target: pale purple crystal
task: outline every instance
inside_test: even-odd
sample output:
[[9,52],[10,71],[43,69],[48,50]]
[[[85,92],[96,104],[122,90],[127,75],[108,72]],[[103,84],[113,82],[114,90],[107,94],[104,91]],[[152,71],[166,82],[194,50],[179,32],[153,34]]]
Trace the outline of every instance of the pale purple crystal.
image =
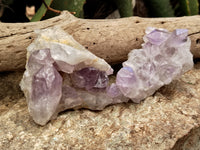
[[28,66],[31,71],[36,71],[42,67],[42,66],[47,65],[51,65],[55,62],[54,61],[51,56],[50,51],[49,49],[44,49],[42,50],[34,51],[29,58],[28,62]]
[[[26,96],[30,113],[36,123],[44,125],[50,120],[56,117],[59,112],[68,109],[88,108],[94,110],[101,110],[108,105],[117,103],[128,102],[130,99],[134,102],[138,103],[146,97],[151,95],[159,88],[164,85],[169,83],[193,67],[193,60],[192,55],[190,52],[190,40],[187,36],[187,30],[183,29],[177,29],[171,33],[164,29],[147,28],[144,38],[145,43],[142,45],[142,49],[131,51],[128,56],[128,60],[123,63],[123,67],[118,71],[115,83],[109,83],[108,75],[112,74],[113,70],[105,61],[97,57],[85,49],[80,45],[70,36],[61,31],[56,29],[56,36],[54,36],[54,30],[44,30],[38,38],[28,47],[28,59],[24,75],[20,85]],[[50,38],[42,38],[46,36]],[[62,43],[70,43],[68,45]]]
[[134,85],[136,89],[138,85],[137,83],[137,79],[134,72],[133,72],[132,68],[128,67],[122,67],[124,68],[120,69],[117,75],[116,80],[116,84],[120,90],[125,96],[129,95],[130,92],[132,92],[132,88]]
[[107,77],[106,73],[92,67],[86,67],[88,68],[84,68],[78,71],[73,72],[71,75],[72,83],[76,86],[80,88],[84,88],[88,90],[95,88],[102,89],[102,88],[106,88],[108,84],[108,75]]
[[62,78],[58,72],[53,65],[54,61],[51,56],[50,54],[50,50],[49,49],[46,49],[42,50],[34,51],[31,55],[28,62],[29,73],[32,75],[32,81],[31,88],[29,92],[30,92],[30,99],[28,102],[29,110],[35,122],[39,123],[40,124],[45,124],[51,119],[52,115],[56,112],[58,104],[59,104],[62,93]]
[[113,99],[107,95],[106,90],[108,86],[108,75],[112,74],[113,70],[109,64],[102,59],[96,56],[87,50],[59,27],[51,28],[37,31],[38,37],[31,43],[27,49],[27,59],[26,70],[21,81],[20,85],[27,99],[29,111],[35,122],[41,125],[45,125],[49,120],[54,119],[59,112],[66,109],[87,108],[95,110],[102,110],[106,106],[113,103]]
[[119,96],[123,94],[122,93],[118,87],[115,83],[113,83],[109,86],[108,86],[107,90],[107,94],[111,97],[114,98]]
[[44,66],[34,75],[32,85],[32,90],[33,88],[32,95],[32,101],[30,101],[29,109],[32,114],[33,118],[35,121],[40,123],[41,124],[45,124],[50,120],[52,116],[56,111],[58,104],[59,104],[62,93],[62,78],[55,68],[52,66]]
[[[127,61],[123,63],[123,67],[117,74],[116,84],[124,95],[128,97],[133,101],[139,103],[140,101],[148,96],[153,94],[157,89],[166,84],[169,84],[172,80],[177,78],[184,73],[189,70],[193,67],[193,57],[190,51],[190,44],[191,44],[190,40],[187,36],[187,30],[183,29],[177,29],[171,33],[165,30],[161,29],[149,29],[151,30],[144,38],[145,43],[143,44],[143,48],[139,50],[134,50],[129,53],[129,57]],[[126,70],[130,67],[131,69]]]
[[167,39],[170,35],[167,31],[163,30],[161,33],[160,30],[156,29],[154,30],[148,34],[146,36],[147,40],[152,44],[156,45],[160,45],[167,40]]
[[[101,71],[93,67],[86,67],[76,71],[74,71],[76,65],[73,66],[61,61],[56,61],[51,57],[51,53],[49,49],[43,49],[41,50],[37,50],[32,52],[29,58],[27,65],[27,69],[24,75],[24,79],[22,81],[21,86],[24,91],[28,91],[27,95],[29,111],[35,122],[41,125],[45,124],[50,120],[54,118],[61,111],[72,108],[81,108],[83,107],[95,110],[102,110],[106,106],[113,103],[113,99],[106,94],[106,89],[109,81],[108,76],[105,71]],[[62,77],[58,71],[62,71]]]

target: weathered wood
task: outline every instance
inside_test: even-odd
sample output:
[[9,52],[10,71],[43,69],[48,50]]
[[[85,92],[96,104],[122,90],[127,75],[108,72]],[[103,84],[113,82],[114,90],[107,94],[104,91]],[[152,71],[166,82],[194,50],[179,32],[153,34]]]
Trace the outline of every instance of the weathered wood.
[[63,12],[60,16],[49,19],[44,21],[28,23],[17,23],[13,24],[7,23],[0,23],[0,71],[8,71],[13,70],[20,69],[24,68],[25,62],[26,51],[26,47],[30,44],[35,37],[34,30],[37,29],[41,29],[51,27],[56,25],[61,26],[64,30],[70,34],[79,42],[92,52],[98,56],[103,58],[108,62],[113,64],[121,62],[125,60],[129,51],[135,48],[140,48],[143,41],[142,37],[143,37],[145,29],[150,26],[155,27],[165,28],[171,31],[177,28],[184,28],[189,29],[189,33],[194,35],[190,36],[192,43],[191,50],[195,57],[200,57],[200,16],[181,17],[175,18],[147,18],[133,17],[120,19],[110,20],[96,20],[80,19],[76,18],[67,12]]

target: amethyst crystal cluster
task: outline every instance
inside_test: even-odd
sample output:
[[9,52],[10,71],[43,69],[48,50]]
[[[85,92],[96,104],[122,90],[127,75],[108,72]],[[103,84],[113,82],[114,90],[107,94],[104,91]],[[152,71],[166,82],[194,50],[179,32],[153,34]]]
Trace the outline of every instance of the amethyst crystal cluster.
[[166,84],[169,84],[172,80],[177,78],[185,72],[189,70],[193,67],[193,57],[190,51],[190,47],[191,43],[190,39],[187,37],[188,33],[187,29],[176,29],[171,33],[164,29],[160,29],[148,28],[144,37],[145,42],[142,46],[142,49],[139,49],[131,51],[128,56],[128,60],[123,63],[123,67],[117,74],[116,84],[119,88],[123,95],[130,98],[133,102],[139,103],[143,99],[148,96],[152,95],[157,89]]
[[144,37],[145,42],[140,50],[134,50],[129,53],[129,57],[127,61],[123,63],[123,67],[118,72],[116,78],[116,82],[111,83],[108,77],[113,71],[109,64],[88,51],[71,37],[59,28],[55,27],[54,28],[35,31],[39,35],[28,48],[26,70],[20,85],[27,99],[29,111],[35,122],[41,125],[45,125],[50,120],[56,117],[59,112],[68,109],[88,108],[94,110],[101,110],[106,106],[112,104],[126,102],[129,100],[138,103],[148,96],[154,93],[157,89],[166,84],[168,84],[174,79],[178,78],[179,76],[193,67],[193,62],[192,55],[190,52],[190,40],[187,36],[187,30],[179,29],[176,30],[171,33],[163,29],[148,28]]

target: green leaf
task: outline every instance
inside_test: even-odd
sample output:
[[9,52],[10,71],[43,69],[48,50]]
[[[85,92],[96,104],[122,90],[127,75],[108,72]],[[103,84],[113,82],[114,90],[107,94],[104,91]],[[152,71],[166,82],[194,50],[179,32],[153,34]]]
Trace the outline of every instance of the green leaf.
[[[31,20],[31,22],[40,21],[45,14],[46,14],[47,10],[47,9],[43,3],[41,6]],[[53,0],[45,0],[46,3],[49,7],[50,5],[51,4]]]
[[76,17],[80,17],[83,16],[83,5],[85,4],[86,0],[68,0],[68,2],[66,6],[66,9],[71,12],[75,12],[76,14],[75,15]]
[[198,0],[179,0],[179,4],[180,10],[182,15],[190,16],[191,15],[197,15],[199,12],[199,4]]
[[128,17],[133,16],[133,11],[132,0],[113,0],[113,1],[116,5],[119,11],[121,17]]
[[[71,12],[75,12],[75,16],[81,18],[83,18],[83,5],[85,4],[86,0],[53,0],[52,4],[50,6],[51,8],[62,11],[63,10],[67,10]],[[44,17],[45,19],[53,17],[57,15],[59,15],[51,11],[47,11],[46,16]]]
[[145,4],[148,8],[150,16],[155,17],[174,17],[174,12],[170,3],[170,0],[144,0]]

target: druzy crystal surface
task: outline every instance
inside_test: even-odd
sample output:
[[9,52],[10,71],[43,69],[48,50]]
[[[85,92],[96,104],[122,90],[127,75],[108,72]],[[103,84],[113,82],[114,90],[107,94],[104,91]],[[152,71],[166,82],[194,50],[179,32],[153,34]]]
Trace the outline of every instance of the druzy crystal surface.
[[169,83],[193,67],[193,60],[192,55],[190,52],[190,40],[187,36],[187,30],[181,29],[177,29],[171,33],[163,29],[148,28],[144,37],[144,43],[141,49],[131,51],[128,56],[128,60],[123,63],[123,67],[119,70],[116,76],[116,80],[112,78],[109,82],[109,76],[113,71],[110,65],[100,58],[88,51],[71,37],[59,28],[56,27],[48,29],[35,31],[39,35],[27,49],[27,57],[26,70],[21,81],[20,85],[26,97],[30,114],[35,122],[41,125],[45,125],[50,120],[55,118],[59,112],[68,109],[88,108],[94,110],[101,110],[107,106],[107,105],[131,101],[138,103],[142,100],[151,95],[159,88],[164,85]]
[[133,102],[139,103],[143,99],[153,94],[157,89],[166,84],[168,84],[173,80],[179,77],[185,72],[189,70],[193,67],[193,57],[190,51],[190,47],[191,43],[190,39],[187,37],[188,31],[184,29],[176,29],[171,33],[164,29],[160,29],[148,28],[146,31],[147,34],[143,37],[145,42],[142,46],[142,49],[132,50],[128,56],[128,60],[123,63],[123,68],[121,68],[117,74],[116,83],[120,90],[125,96],[130,98]]

